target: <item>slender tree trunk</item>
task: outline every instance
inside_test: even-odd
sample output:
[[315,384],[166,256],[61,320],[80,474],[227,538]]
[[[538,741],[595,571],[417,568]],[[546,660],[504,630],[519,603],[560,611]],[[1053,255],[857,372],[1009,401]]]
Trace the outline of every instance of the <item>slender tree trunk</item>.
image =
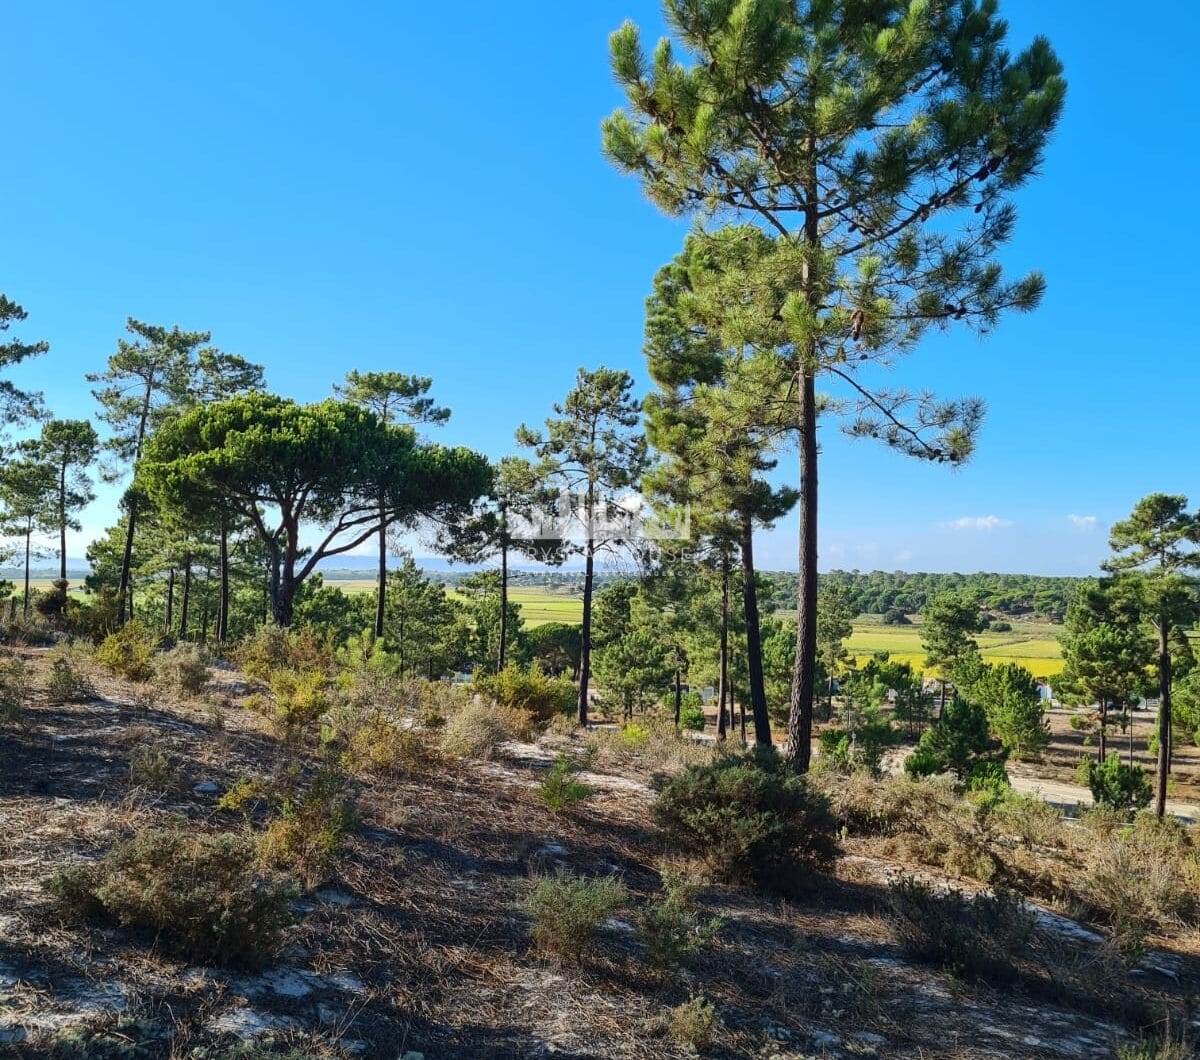
[[1105,761],[1107,748],[1106,741],[1108,701],[1106,697],[1101,697],[1099,714],[1100,722],[1099,747],[1099,762],[1101,765]]
[[[747,664],[750,701],[755,733],[755,744],[759,746],[772,746],[772,740],[763,673],[760,622],[753,550],[753,523],[749,509],[744,509],[740,514],[740,535],[743,599],[746,627]],[[745,735],[743,723],[743,740]]]
[[674,723],[677,730],[680,726],[681,720],[682,689],[681,684],[681,672],[680,667],[676,665],[674,673]]
[[192,554],[189,550],[185,555],[183,584],[180,609],[179,637],[180,641],[186,639],[188,623],[192,573]]
[[25,535],[24,580],[23,615],[25,619],[29,619],[31,594],[30,581],[31,543],[32,527],[32,519],[29,519]]
[[384,624],[386,589],[387,563],[386,505],[385,499],[381,496],[379,502],[379,514],[380,518],[378,558],[377,589],[377,595],[374,625],[374,636],[378,639],[382,639],[384,634]]
[[165,633],[169,633],[173,626],[174,604],[175,569],[173,566],[169,569],[165,605],[164,612],[163,627]]
[[135,506],[136,502],[131,500],[128,511],[126,537],[124,543],[118,590],[118,599],[121,603],[120,614],[120,624],[124,624],[125,618],[126,602],[131,594],[131,588],[130,584],[131,576],[130,572],[134,539],[136,518]]
[[[586,727],[588,716],[588,686],[590,674],[592,588],[594,569],[594,541],[589,535],[585,547],[585,574],[581,631],[579,700],[578,705],[578,720],[581,727]],[[591,495],[589,491],[588,511],[589,527],[592,516],[591,509]]]
[[219,548],[219,582],[215,638],[218,644],[224,643],[228,635],[228,620],[230,589],[229,580],[228,527],[228,514],[222,510],[220,527]]
[[1160,818],[1164,817],[1171,757],[1171,663],[1169,647],[1170,627],[1170,618],[1165,602],[1160,607],[1158,626],[1158,669],[1160,697],[1158,719],[1158,737],[1157,768],[1155,792],[1155,816]]
[[807,772],[810,764],[815,684],[817,589],[817,454],[815,378],[808,367],[802,369],[798,421],[800,436],[800,488],[798,566],[799,570],[796,651],[789,716],[787,759],[797,772]]
[[58,518],[60,542],[59,556],[60,560],[60,580],[65,582],[67,578],[67,563],[66,540],[67,523],[65,478],[66,472],[66,463],[65,458],[60,467],[58,502]]
[[723,558],[722,571],[722,595],[720,619],[718,698],[718,739],[725,740],[727,736],[726,713],[726,701],[729,690],[728,642],[729,638],[729,561],[727,553]]
[[[136,497],[130,499],[128,514],[127,529],[121,566],[118,590],[118,600],[123,601],[129,597],[129,618],[133,616],[131,584],[131,569],[136,519]],[[153,391],[154,380],[152,375],[146,382],[134,451],[134,467],[139,459],[147,425]],[[124,608],[120,611],[120,624],[124,623]]]
[[500,598],[499,639],[497,659],[497,674],[504,669],[506,656],[507,633],[508,575],[508,545],[506,536],[505,513],[501,506],[500,576]]

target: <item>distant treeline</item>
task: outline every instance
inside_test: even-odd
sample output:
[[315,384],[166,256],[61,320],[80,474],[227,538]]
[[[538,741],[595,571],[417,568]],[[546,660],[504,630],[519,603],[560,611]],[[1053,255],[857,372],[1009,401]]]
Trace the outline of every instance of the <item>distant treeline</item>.
[[[945,592],[963,592],[973,596],[984,610],[1011,617],[1040,617],[1060,622],[1078,578],[992,573],[959,574],[833,571],[820,575],[821,584],[835,584],[845,591],[852,606],[859,614],[918,613],[932,597]],[[568,594],[582,593],[583,574],[576,571],[511,571],[509,584]],[[759,574],[765,590],[764,601],[767,612],[795,609],[797,573],[778,571]],[[428,571],[430,577],[452,586],[471,573],[467,571]],[[597,587],[632,579],[630,574],[617,572],[596,573]]]
[[[835,584],[845,591],[853,608],[860,614],[917,613],[935,596],[948,592],[965,593],[975,598],[984,610],[1013,617],[1040,617],[1060,622],[1079,578],[991,573],[959,574],[831,571],[820,576],[823,584]],[[795,607],[797,575],[793,572],[772,572],[766,575],[771,588],[771,605],[780,610]]]

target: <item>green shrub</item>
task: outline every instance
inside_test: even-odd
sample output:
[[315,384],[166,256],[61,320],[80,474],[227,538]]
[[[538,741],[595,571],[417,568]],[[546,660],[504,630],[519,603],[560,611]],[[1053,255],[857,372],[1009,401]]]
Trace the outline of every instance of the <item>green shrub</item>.
[[665,865],[661,871],[663,894],[638,910],[634,920],[635,936],[646,948],[650,962],[659,968],[672,969],[686,964],[715,937],[721,926],[721,919],[705,917],[696,899],[698,888],[696,883],[678,870]]
[[718,1022],[715,1009],[703,996],[694,996],[672,1009],[668,1018],[668,1029],[672,1037],[682,1046],[690,1051],[695,1052],[710,1045]]
[[270,624],[257,627],[254,633],[239,643],[234,653],[235,662],[246,675],[261,681],[268,681],[274,671],[288,669],[304,672],[319,671],[328,675],[334,668],[334,656],[310,632],[290,630]]
[[627,905],[628,895],[624,884],[615,877],[593,879],[574,876],[561,868],[552,876],[545,876],[535,879],[523,907],[532,920],[530,931],[533,940],[541,951],[578,961],[602,922]]
[[511,665],[493,675],[476,675],[475,684],[479,691],[490,697],[501,706],[528,712],[534,723],[543,728],[556,716],[571,713],[577,706],[578,691],[569,679],[549,677],[536,667],[526,670]]
[[576,775],[580,769],[580,765],[574,757],[567,754],[561,754],[539,783],[537,793],[542,802],[554,813],[562,813],[577,806],[587,800],[595,792],[592,787],[578,779]]
[[317,771],[306,784],[280,785],[270,796],[280,815],[270,822],[259,843],[260,854],[267,863],[286,869],[297,877],[307,890],[326,882],[332,876],[343,842],[359,825],[356,798],[350,779],[337,767],[327,764]]
[[179,772],[164,752],[148,744],[140,744],[131,751],[129,766],[129,782],[131,786],[158,792],[166,792],[176,787],[179,779]]
[[155,679],[164,687],[186,695],[199,695],[207,686],[211,678],[207,653],[197,645],[181,643],[154,658]]
[[706,727],[706,717],[702,708],[699,704],[682,704],[680,712],[680,728],[689,731],[703,732]]
[[96,698],[97,693],[91,678],[76,666],[73,660],[66,654],[61,654],[52,659],[50,667],[47,691],[50,702],[58,704],[77,702],[86,702]]
[[153,659],[158,639],[140,621],[131,621],[103,639],[95,653],[95,660],[116,675],[138,683],[148,681],[153,675]]
[[836,823],[825,797],[814,791],[773,752],[758,752],[747,755],[725,757],[708,764],[690,766],[672,779],[655,781],[659,794],[653,809],[654,820],[679,849],[703,857],[715,871],[728,878],[786,885],[805,862],[823,863],[836,853]]
[[998,814],[1000,820],[1018,836],[1027,847],[1061,845],[1063,822],[1063,812],[1035,796],[1010,795],[999,807]]
[[821,733],[819,740],[821,759],[829,767],[840,773],[846,774],[856,770],[862,770],[876,776],[879,772],[884,750],[894,742],[894,733],[889,723],[872,715],[867,715],[862,722],[851,729],[830,729]]
[[980,761],[1003,761],[1005,755],[1000,750],[998,742],[991,739],[988,728],[988,720],[983,708],[964,699],[956,697],[946,704],[940,720],[923,732],[916,751],[905,761],[905,769],[911,776],[928,776],[950,771],[962,779]]
[[351,759],[358,768],[385,775],[409,772],[423,772],[437,765],[441,760],[440,752],[428,742],[427,734],[408,728],[402,728],[380,717],[376,717],[354,729],[348,740]]
[[101,914],[124,926],[146,929],[161,935],[173,950],[188,961],[258,967],[275,952],[282,929],[291,921],[290,902],[295,894],[294,883],[259,870],[255,844],[245,836],[233,834],[197,835],[178,829],[147,829],[113,850],[97,865],[64,871],[47,881],[47,888],[70,911],[86,915]]
[[273,720],[280,734],[290,740],[298,739],[315,723],[333,708],[336,701],[329,677],[322,670],[279,669],[269,674],[269,685],[273,701]]
[[1117,752],[1110,752],[1102,765],[1089,758],[1081,759],[1077,775],[1089,788],[1096,804],[1131,813],[1148,805],[1152,795],[1150,779],[1141,767],[1123,765]]
[[11,655],[0,658],[0,723],[17,725],[23,721],[23,712],[29,689],[29,669],[19,656]]
[[941,892],[914,878],[903,878],[890,886],[889,895],[891,921],[899,943],[911,955],[937,964],[964,978],[1003,982],[1015,976],[1014,958],[1026,947],[1034,932],[1035,918],[1018,897],[1008,892],[980,893],[970,898],[953,889]]
[[33,599],[33,607],[43,618],[54,619],[60,616],[66,611],[68,600],[68,592],[69,582],[65,580],[55,579],[52,583],[50,588],[36,593]]

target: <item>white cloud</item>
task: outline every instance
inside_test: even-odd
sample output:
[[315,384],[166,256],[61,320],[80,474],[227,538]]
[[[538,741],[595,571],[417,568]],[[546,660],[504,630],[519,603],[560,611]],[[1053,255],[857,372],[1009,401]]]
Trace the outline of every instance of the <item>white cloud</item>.
[[897,553],[894,558],[894,562],[904,563],[909,561],[914,558],[914,553],[910,550],[905,549]]
[[1068,514],[1067,519],[1079,529],[1089,529],[1095,527],[1097,523],[1097,517],[1093,515],[1089,515],[1083,516],[1075,514]]
[[972,529],[987,530],[1004,527],[1009,527],[1013,525],[1012,521],[991,514],[981,517],[964,517],[943,523],[942,526],[946,528],[960,530]]

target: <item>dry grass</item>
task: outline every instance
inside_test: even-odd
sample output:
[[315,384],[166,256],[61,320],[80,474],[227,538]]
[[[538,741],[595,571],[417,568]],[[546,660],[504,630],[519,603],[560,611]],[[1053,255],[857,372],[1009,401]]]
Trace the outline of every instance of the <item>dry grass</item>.
[[[715,1017],[704,1056],[820,1055],[826,1048],[814,1035],[827,1033],[841,1055],[1000,1058],[1025,1034],[1119,1040],[1152,1010],[1179,1009],[1200,983],[1200,968],[1178,940],[1166,958],[1180,979],[1129,975],[1126,953],[1038,933],[1012,987],[984,992],[903,959],[880,912],[887,889],[863,866],[906,860],[901,833],[921,817],[944,816],[988,845],[1008,878],[1044,870],[1047,888],[1075,872],[1096,834],[1080,827],[997,813],[984,816],[939,788],[866,788],[837,796],[852,859],[797,900],[766,899],[720,884],[695,885],[690,898],[700,922],[720,917],[721,930],[688,957],[688,979],[658,973],[632,928],[639,912],[661,903],[661,838],[648,820],[652,798],[637,781],[713,752],[669,737],[575,736],[566,746],[594,743],[595,794],[574,814],[555,814],[538,799],[537,786],[553,753],[518,760],[497,749],[490,760],[443,763],[425,756],[458,712],[452,692],[338,687],[338,704],[358,699],[353,724],[343,715],[323,752],[312,729],[289,745],[235,696],[225,702],[223,728],[215,731],[203,705],[165,694],[138,702],[124,682],[97,677],[100,700],[85,704],[46,702],[44,658],[34,652],[30,727],[6,732],[0,751],[0,810],[8,826],[0,836],[0,963],[20,979],[8,992],[6,1016],[30,1029],[25,1057],[50,1055],[48,1021],[85,1012],[85,990],[116,983],[127,993],[127,1016],[94,1014],[73,1025],[84,1042],[136,1041],[148,1056],[211,1056],[229,1044],[216,1022],[243,1008],[297,1025],[275,1033],[277,1050],[330,1058],[363,1041],[367,1060],[422,1052],[428,1057],[525,1057],[547,1053],[674,1060],[692,1047],[672,1033],[668,1016],[695,997],[711,1004]],[[275,817],[268,800],[248,806],[245,824],[192,786],[210,780],[223,792],[245,777],[268,785],[293,758],[309,777],[331,753],[355,773],[362,828],[345,836],[326,888],[304,897],[273,974],[304,974],[310,994],[280,995],[254,979],[192,969],[145,934],[57,922],[39,882],[64,865],[93,864],[138,831],[181,819],[196,833],[244,828],[260,837]],[[550,965],[531,944],[521,905],[533,880],[561,868],[576,878],[621,878],[628,892],[628,920],[602,922],[579,964]],[[183,769],[186,783],[165,793],[127,787],[128,754],[139,743],[158,747]],[[367,752],[390,733],[407,733],[391,751]],[[358,985],[344,990],[333,981],[352,972]],[[981,1024],[1015,1035],[988,1037]],[[149,1034],[171,1030],[171,1045]]]

